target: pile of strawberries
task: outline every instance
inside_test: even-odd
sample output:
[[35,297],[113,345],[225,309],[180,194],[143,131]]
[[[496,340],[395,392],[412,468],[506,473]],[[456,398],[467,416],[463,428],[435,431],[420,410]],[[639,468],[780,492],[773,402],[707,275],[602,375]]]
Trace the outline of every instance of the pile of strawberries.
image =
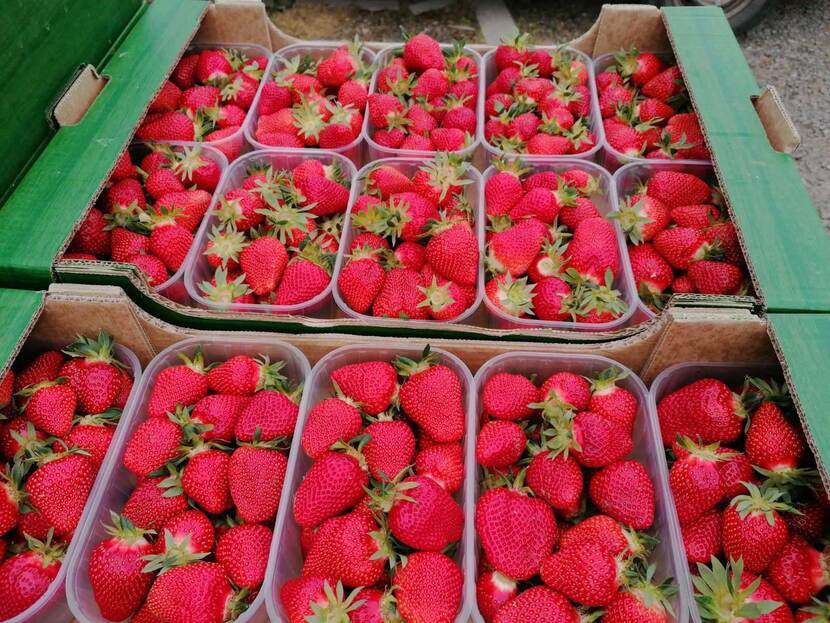
[[606,140],[611,147],[630,158],[708,160],[710,156],[696,113],[692,109],[679,67],[675,64],[668,64],[654,54],[631,50],[615,54],[615,63],[595,77]]
[[98,471],[105,457],[133,384],[130,372],[114,355],[114,343],[103,331],[96,339],[80,337],[63,351],[51,350],[42,352],[16,373],[9,371],[0,383],[0,407],[5,418],[0,424],[0,454],[5,463],[0,480],[0,620],[9,619],[26,610],[44,594],[59,572],[66,549],[79,522]]
[[408,39],[400,52],[390,55],[386,65],[377,69],[373,91],[368,97],[369,130],[371,138],[375,143],[385,148],[422,151],[459,151],[471,146],[476,139],[479,68],[474,58],[465,51],[463,42],[456,42],[450,50],[444,51],[436,40],[422,32]]
[[522,318],[532,316],[542,321],[569,321],[583,323],[607,323],[619,317],[626,311],[626,304],[613,285],[620,272],[618,234],[612,224],[602,217],[591,198],[599,192],[598,180],[589,173],[576,167],[559,174],[551,170],[526,168],[521,160],[494,162],[497,170],[487,180],[485,186],[485,208],[490,223],[486,239],[486,264],[489,276],[484,292],[494,308],[506,315]]
[[120,622],[136,613],[136,620],[183,623],[199,612],[199,620],[219,623],[235,618],[258,593],[264,580],[275,519],[288,462],[286,455],[298,416],[301,388],[279,373],[285,363],[271,362],[267,356],[234,355],[221,363],[206,364],[203,354],[197,350],[190,359],[180,353],[181,364],[164,368],[155,379],[146,407],[146,418],[135,429],[125,446],[121,462],[135,476],[136,484],[119,514],[112,510],[108,538],[99,543],[91,553],[88,566],[93,596],[104,618]]
[[333,396],[314,405],[309,412],[301,437],[302,450],[314,461],[299,484],[293,502],[293,518],[299,526],[304,561],[299,576],[285,582],[278,592],[288,623],[305,623],[309,621],[401,621],[407,623],[453,623],[461,606],[463,578],[461,567],[451,556],[463,534],[464,514],[456,499],[464,481],[463,439],[465,432],[465,401],[460,377],[427,348],[419,362],[400,356],[392,363],[382,360],[369,360],[340,367],[331,374]]
[[135,133],[139,139],[149,141],[199,141],[216,142],[216,146],[232,161],[239,155],[243,142],[242,135],[231,141],[222,141],[240,132],[258,91],[268,60],[266,56],[249,57],[240,49],[208,49],[185,55],[174,69],[170,80],[165,81],[149,108],[148,113]]
[[482,424],[476,443],[476,460],[483,469],[482,491],[476,507],[475,526],[482,552],[476,589],[478,608],[486,623],[553,623],[601,620],[605,623],[661,623],[675,620],[668,599],[677,590],[671,580],[655,584],[655,567],[647,563],[657,540],[644,532],[654,527],[655,493],[650,475],[641,462],[627,458],[635,446],[632,438],[639,407],[635,396],[617,383],[624,375],[612,367],[589,379],[566,370],[553,373],[538,386],[526,376],[509,372],[497,372],[484,383],[481,394]]
[[337,163],[325,164],[317,159],[308,159],[291,169],[277,169],[266,163],[256,163],[250,166],[240,184],[224,193],[216,207],[214,215],[218,221],[209,234],[203,252],[215,275],[209,280],[198,286],[209,301],[220,304],[238,303],[282,305],[297,305],[313,299],[328,287],[338,249],[343,217],[348,206],[351,180],[345,176]]
[[389,318],[453,320],[476,302],[480,252],[473,211],[464,187],[474,182],[467,174],[471,166],[459,157],[443,152],[419,167],[411,177],[392,164],[378,164],[367,173],[365,191],[357,199],[351,213],[351,226],[355,232],[337,279],[337,287],[343,301],[355,312]]
[[81,223],[63,259],[84,260],[107,260],[132,264],[139,268],[151,286],[159,286],[181,267],[192,246],[195,232],[208,208],[222,172],[220,165],[205,155],[200,147],[185,147],[166,144],[152,144],[138,167],[130,151],[125,151],[119,158],[103,193]]
[[672,464],[668,476],[682,530],[685,552],[692,571],[699,611],[704,621],[757,621],[761,623],[791,623],[795,621],[827,621],[830,608],[826,602],[812,602],[830,583],[826,568],[826,532],[830,517],[830,506],[785,386],[769,380],[748,377],[738,392],[717,378],[702,378],[663,397],[657,405],[663,441]]
[[274,71],[273,80],[264,84],[257,108],[257,118],[254,139],[265,145],[293,148],[316,147],[334,149],[348,145],[358,138],[362,130],[371,68],[363,58],[360,41],[342,46],[318,61],[308,56],[296,56],[285,62],[283,67]]
[[618,212],[611,213],[610,217],[618,220],[628,239],[628,255],[641,300],[653,310],[662,309],[670,293],[691,293],[721,295],[734,295],[746,292],[745,265],[735,225],[730,221],[719,191],[698,176],[688,173],[667,169],[655,173],[630,195],[622,199]]
[[528,33],[503,41],[493,53],[496,74],[486,89],[484,139],[494,147],[507,153],[524,153],[536,155],[555,155],[576,154],[588,151],[596,145],[597,139],[591,131],[591,94],[589,88],[589,68],[566,47],[553,50],[530,46]]

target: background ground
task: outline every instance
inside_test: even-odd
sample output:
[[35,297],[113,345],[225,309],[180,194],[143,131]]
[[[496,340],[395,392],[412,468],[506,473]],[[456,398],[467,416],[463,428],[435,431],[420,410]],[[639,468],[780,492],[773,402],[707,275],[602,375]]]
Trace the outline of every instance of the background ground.
[[[760,84],[771,84],[777,87],[802,137],[802,145],[795,155],[803,177],[826,226],[830,231],[830,160],[826,152],[830,139],[830,0],[770,0],[770,7],[763,21],[739,40]],[[271,13],[278,26],[292,35],[306,39],[349,39],[356,33],[363,39],[399,41],[401,27],[410,32],[425,30],[443,42],[460,37],[472,42],[483,42],[476,20],[475,3],[471,0],[458,0],[445,8],[414,15],[405,0],[401,1],[399,10],[368,10],[353,5],[346,0],[277,0],[284,2]],[[526,0],[506,3],[519,29],[533,34],[535,42],[544,43],[564,42],[582,33],[592,24],[605,0],[533,2]],[[395,4],[387,0],[362,0],[362,6],[380,9]]]

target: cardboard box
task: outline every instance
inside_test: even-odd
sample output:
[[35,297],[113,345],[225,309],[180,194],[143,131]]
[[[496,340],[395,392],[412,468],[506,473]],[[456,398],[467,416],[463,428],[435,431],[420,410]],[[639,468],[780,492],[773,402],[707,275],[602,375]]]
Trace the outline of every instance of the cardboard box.
[[[52,281],[121,285],[142,308],[165,320],[194,328],[232,328],[291,332],[413,335],[405,323],[383,328],[348,319],[316,319],[248,313],[209,312],[171,302],[151,289],[132,266],[104,262],[86,263],[57,261],[153,97],[189,42],[233,41],[260,44],[275,50],[298,41],[278,30],[268,18],[263,4],[254,0],[231,0],[208,5],[201,0],[156,0],[138,10],[117,49],[99,70],[109,78],[104,88],[89,71],[62,102],[67,119],[81,119],[76,125],[62,127],[36,160],[0,212],[0,285],[17,288],[45,288]],[[570,44],[593,56],[636,45],[641,49],[676,52],[715,158],[715,168],[739,230],[758,297],[678,297],[677,305],[745,309],[767,309],[774,312],[830,311],[830,282],[822,276],[830,261],[830,246],[820,232],[820,223],[790,155],[774,148],[790,151],[799,140],[773,91],[759,89],[719,8],[659,9],[641,5],[605,5],[594,27]],[[653,331],[652,322],[605,333],[581,333],[538,329],[501,331],[468,325],[436,326],[423,337],[532,341],[596,341],[619,339]],[[775,219],[785,206],[787,218]]]

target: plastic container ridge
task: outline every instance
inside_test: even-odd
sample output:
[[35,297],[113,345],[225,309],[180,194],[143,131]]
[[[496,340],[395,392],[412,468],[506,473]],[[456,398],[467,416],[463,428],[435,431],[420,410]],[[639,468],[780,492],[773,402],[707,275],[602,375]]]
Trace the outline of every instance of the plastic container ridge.
[[[285,485],[277,518],[277,526],[271,552],[265,590],[267,607],[272,623],[286,623],[284,611],[279,598],[279,591],[284,582],[299,575],[303,563],[299,540],[299,529],[293,517],[293,498],[302,479],[312,463],[301,447],[300,440],[307,415],[311,407],[332,394],[330,375],[332,371],[342,366],[365,361],[376,360],[390,361],[399,355],[417,358],[426,344],[398,346],[391,341],[386,345],[373,346],[363,345],[346,346],[332,351],[318,361],[312,371],[304,393],[297,426],[292,444]],[[472,408],[474,384],[472,375],[461,360],[444,350],[432,348],[431,352],[440,355],[441,363],[452,369],[461,379],[466,413],[464,447],[465,451],[465,478],[463,487],[455,496],[465,513],[465,528],[455,557],[465,577],[462,601],[454,623],[467,623],[474,600],[466,577],[473,543],[472,527],[473,475],[474,438],[475,416]]]
[[[182,340],[162,351],[149,363],[140,383],[132,394],[119,427],[90,498],[91,512],[86,513],[76,533],[77,553],[71,562],[67,578],[67,598],[72,612],[80,623],[111,623],[102,617],[93,595],[88,576],[89,557],[96,546],[107,537],[105,529],[110,509],[120,511],[136,485],[136,478],[121,462],[128,441],[138,426],[147,419],[146,406],[152,389],[159,373],[166,368],[180,363],[178,353],[191,354],[197,347],[201,349],[208,363],[241,354],[255,355],[262,354],[269,356],[271,361],[281,360],[287,363],[281,372],[293,382],[304,383],[310,372],[309,362],[298,348],[274,339],[247,337],[211,337],[206,335]],[[236,623],[262,623],[268,619],[263,604],[265,597],[261,590],[248,609],[236,619]]]

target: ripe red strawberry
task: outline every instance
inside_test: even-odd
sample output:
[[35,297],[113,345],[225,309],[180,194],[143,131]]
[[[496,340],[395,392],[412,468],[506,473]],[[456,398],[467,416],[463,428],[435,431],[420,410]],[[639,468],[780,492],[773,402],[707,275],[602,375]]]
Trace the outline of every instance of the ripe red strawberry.
[[[128,262],[130,258],[138,254],[144,254],[148,252],[149,238],[142,234],[131,231],[123,227],[116,227],[111,232],[111,256],[113,261],[120,262]],[[162,266],[163,271],[166,279],[167,274],[166,269]]]
[[795,536],[786,544],[772,561],[767,572],[767,578],[780,593],[790,602],[796,604],[806,604],[825,587],[830,583],[827,573],[825,563],[826,554],[814,548],[800,536]]
[[328,611],[341,612],[351,618],[360,606],[356,598],[360,591],[356,589],[346,596],[342,583],[330,577],[312,576],[300,576],[284,583],[280,590],[280,599],[286,611],[289,623],[307,623],[307,617],[319,614],[324,614]]
[[476,460],[482,466],[492,468],[505,468],[516,463],[524,452],[527,441],[524,431],[518,424],[508,421],[494,420],[484,424],[478,434],[476,444]]
[[109,257],[111,246],[111,236],[105,215],[99,210],[93,208],[87,213],[70,245],[70,251],[86,253],[105,259]]
[[628,375],[616,368],[612,367],[598,373],[590,380],[591,396],[588,407],[592,411],[623,424],[629,432],[633,431],[638,409],[637,399],[631,392],[618,385],[618,381],[623,379]]
[[0,535],[4,535],[17,526],[20,516],[20,506],[23,499],[23,494],[21,489],[24,472],[24,465],[16,461],[10,468],[7,463],[4,473],[0,473]]
[[126,262],[137,267],[145,277],[149,286],[158,287],[168,280],[168,272],[164,263],[159,259],[152,255],[146,255],[138,254],[127,258]]
[[815,499],[808,499],[805,501],[797,502],[792,506],[801,514],[789,513],[785,515],[790,531],[793,535],[798,534],[802,536],[810,542],[814,542],[819,540],[824,532],[824,528],[830,515],[830,511],[819,501]]
[[338,276],[337,285],[340,294],[351,309],[359,313],[367,313],[383,287],[386,273],[378,260],[378,250],[367,247],[359,247],[351,252],[351,256],[342,268]]
[[98,544],[89,556],[89,580],[95,601],[103,617],[113,621],[126,619],[139,610],[150,588],[153,578],[153,574],[141,572],[146,563],[144,557],[155,553],[155,546],[147,537],[147,531],[136,527],[127,519],[111,511],[111,525],[106,529],[109,537]]
[[542,402],[552,402],[562,408],[566,405],[578,411],[588,409],[591,397],[591,387],[589,381],[583,377],[571,372],[556,372],[547,378],[543,383],[540,389],[540,395]]
[[579,612],[573,607],[565,596],[544,586],[533,586],[518,595],[500,608],[490,620],[496,623],[573,623],[579,620],[580,616]]
[[518,222],[503,230],[494,232],[489,239],[489,243],[487,259],[488,267],[493,271],[500,273],[509,273],[512,277],[517,278],[527,273],[530,265],[541,250],[543,241],[547,238],[547,229],[542,222],[534,218],[529,218]]
[[161,260],[170,272],[176,272],[182,266],[193,243],[193,234],[184,227],[173,224],[155,227],[150,235],[149,246],[150,252]]
[[487,179],[485,186],[485,200],[486,212],[488,216],[496,216],[507,214],[524,195],[524,191],[520,177],[527,170],[522,168],[518,160],[510,161],[496,161],[494,165],[498,171]]
[[334,452],[327,452],[313,464],[298,487],[293,504],[293,510],[296,521],[303,527],[310,527],[318,525],[328,518],[339,514],[355,505],[364,495],[363,487],[367,486],[368,480],[366,472],[362,470],[357,460],[351,456]]
[[589,218],[578,223],[574,230],[573,235],[564,254],[568,261],[569,267],[597,283],[604,283],[607,270],[615,277],[619,271],[619,251],[616,233],[611,223],[601,218]]
[[233,223],[237,230],[246,231],[261,224],[264,219],[264,215],[258,211],[265,209],[266,205],[259,194],[241,188],[237,188],[227,192],[220,201],[216,211],[217,216],[223,224]]
[[558,531],[553,511],[541,500],[529,497],[521,492],[505,488],[496,488],[485,492],[479,499],[475,512],[475,527],[488,562],[494,569],[515,580],[526,580],[538,574],[543,558],[551,552],[556,542]]
[[233,453],[228,464],[228,480],[230,495],[239,517],[248,523],[273,521],[276,515],[287,466],[287,458],[280,452],[266,442],[256,442],[249,444],[242,444]]
[[198,138],[197,129],[188,115],[180,111],[162,112],[151,119],[147,119],[141,124],[136,132],[136,136],[142,140],[151,141],[193,141]]
[[651,527],[654,521],[655,503],[655,492],[650,477],[641,463],[635,460],[628,460],[611,464],[594,474],[589,485],[590,498],[600,511],[637,530],[645,530]]
[[201,438],[206,441],[218,440],[223,441],[233,441],[235,434],[235,426],[242,411],[247,405],[250,399],[246,396],[241,396],[222,394],[211,394],[200,399],[190,413],[190,419],[197,424],[203,425],[198,432]]
[[354,401],[357,406],[368,415],[378,415],[389,407],[398,390],[397,375],[395,369],[390,363],[383,361],[367,361],[344,366],[332,372],[331,377],[344,396]]
[[405,414],[413,420],[432,439],[439,442],[459,441],[464,436],[465,412],[460,379],[452,369],[438,363],[440,357],[425,350],[419,362],[400,356],[395,363],[398,373],[406,379],[400,388],[399,395],[400,404]]
[[492,623],[497,612],[506,604],[514,599],[518,593],[518,586],[516,582],[496,571],[488,571],[480,574],[476,584],[476,599],[479,612],[487,623]]
[[405,621],[429,621],[433,623],[451,623],[455,620],[461,604],[463,579],[462,572],[454,561],[445,555],[437,552],[415,552],[408,557],[407,563],[398,570],[394,577],[394,593],[399,613]]
[[631,436],[621,424],[590,411],[582,411],[575,414],[571,412],[564,414],[556,435],[551,441],[553,450],[558,452],[568,450],[582,466],[592,468],[604,467],[621,459],[631,451],[633,444]]
[[746,454],[721,446],[717,451],[725,457],[718,465],[718,470],[721,480],[723,491],[722,501],[729,502],[732,498],[745,492],[745,482],[757,482],[756,473]]
[[202,511],[191,509],[175,515],[165,521],[159,533],[163,536],[157,543],[158,555],[150,559],[145,571],[153,571],[181,565],[200,558],[213,550],[215,541],[215,530],[211,521]]
[[722,515],[719,509],[712,509],[685,525],[682,530],[683,542],[687,561],[693,565],[700,563],[708,563],[712,557],[719,557],[722,552]]
[[542,451],[534,456],[527,469],[526,476],[526,483],[536,497],[540,498],[565,517],[575,516],[580,510],[584,485],[583,475],[580,465],[572,458],[561,454],[553,456],[548,452]]
[[154,582],[147,597],[147,606],[150,612],[160,620],[172,623],[184,623],[192,619],[192,612],[199,612],[204,623],[218,623],[233,618],[242,608],[242,604],[238,603],[222,566],[218,563],[206,562],[196,562],[179,567],[176,567],[158,576]]
[[795,469],[800,465],[806,449],[804,436],[798,427],[789,421],[781,409],[774,402],[764,401],[752,414],[746,433],[745,446],[748,459],[754,465],[770,471],[787,471]]
[[405,66],[409,71],[420,72],[424,72],[430,69],[444,70],[445,64],[445,59],[439,43],[434,39],[425,33],[421,33],[413,36],[406,41],[403,50],[403,61]]
[[658,414],[664,444],[668,446],[680,435],[695,439],[700,438],[703,443],[720,442],[729,443],[739,439],[747,415],[740,396],[732,392],[726,384],[716,379],[700,379],[675,391],[662,399],[658,404]]
[[539,401],[539,390],[528,378],[521,375],[503,372],[495,374],[485,382],[482,392],[482,405],[486,413],[494,418],[506,420],[516,420],[526,418],[533,414],[533,409],[528,406]]
[[652,240],[656,234],[668,227],[670,216],[669,209],[659,200],[653,197],[634,195],[622,203],[619,211],[611,214],[611,217],[619,220],[621,227],[632,243],[637,244]]
[[461,443],[450,443],[448,444],[435,444],[419,451],[415,458],[415,473],[422,476],[427,476],[433,479],[449,493],[454,494],[462,487],[464,475],[464,457]]
[[750,572],[759,573],[764,571],[788,541],[789,533],[786,523],[780,513],[788,511],[792,508],[780,500],[784,492],[769,487],[761,489],[752,484],[747,484],[747,494],[735,497],[723,513],[723,540],[724,554],[734,560],[742,558],[745,566]]
[[336,577],[347,587],[355,587],[378,584],[383,578],[385,567],[391,552],[386,541],[388,536],[385,532],[370,515],[357,512],[331,518],[322,524],[306,557],[302,571],[303,576],[317,576],[326,573]]
[[676,171],[669,170],[656,173],[648,180],[646,194],[663,202],[669,209],[694,204],[705,204],[710,202],[712,191],[708,184],[695,175]]
[[125,467],[139,477],[144,477],[160,469],[169,461],[180,455],[180,449],[184,436],[181,426],[172,419],[164,418],[148,418],[137,427],[126,444],[122,461]]
[[260,390],[277,388],[287,379],[278,372],[285,364],[281,362],[271,363],[267,356],[252,357],[247,355],[235,355],[209,371],[207,377],[209,387],[212,391],[222,394],[245,396],[252,396]]
[[319,295],[329,286],[331,279],[331,257],[320,248],[317,243],[309,244],[288,262],[278,289],[274,303],[282,306],[297,305],[311,300]]
[[566,282],[556,277],[546,277],[536,283],[535,295],[533,303],[536,316],[541,320],[556,321],[564,321],[572,319],[570,313],[566,308],[566,304],[572,297],[572,289]]
[[317,459],[330,449],[338,441],[347,442],[361,433],[362,423],[360,412],[353,404],[339,398],[329,398],[318,403],[309,411],[302,433],[301,442],[303,449],[310,458]]
[[731,263],[702,260],[693,262],[688,267],[688,275],[696,291],[702,294],[734,294],[739,291],[743,283],[743,272],[739,267]]
[[719,452],[719,447],[717,443],[707,446],[699,445],[685,437],[679,445],[687,454],[679,458],[672,466],[669,473],[669,484],[675,498],[675,504],[681,525],[685,525],[695,520],[716,505],[723,496],[723,487],[719,472],[719,464],[728,458],[728,454]]
[[628,247],[629,259],[641,299],[648,304],[659,309],[663,302],[662,294],[671,287],[674,276],[672,268],[662,257],[651,243],[646,243]]
[[626,623],[630,621],[637,621],[643,623],[668,623],[673,615],[673,610],[668,599],[678,591],[672,579],[668,579],[659,586],[651,579],[656,567],[651,565],[645,574],[641,574],[622,591],[615,598],[608,606],[604,616],[604,621],[611,623]]
[[55,528],[55,534],[61,537],[68,537],[75,530],[84,508],[95,477],[95,469],[89,458],[83,455],[69,452],[45,455],[34,472],[30,474],[24,487],[29,503],[42,514],[47,521]]
[[642,85],[642,93],[648,97],[653,97],[665,102],[682,91],[683,87],[682,75],[679,66],[674,65],[665,69],[654,76]]
[[368,439],[361,449],[367,465],[370,476],[378,480],[391,480],[396,478],[400,472],[410,466],[414,457],[415,449],[415,437],[409,425],[403,421],[394,421],[382,420],[373,423],[366,427],[363,433]]
[[298,186],[302,192],[308,204],[315,204],[309,211],[313,214],[321,216],[345,212],[349,198],[349,190],[342,184],[322,176],[310,176],[302,181]]
[[39,384],[25,387],[21,395],[29,397],[24,409],[25,416],[40,430],[46,433],[60,437],[65,436],[71,427],[77,404],[76,394],[69,384],[60,384],[54,381],[45,381]]
[[575,602],[584,606],[607,606],[613,601],[622,583],[621,570],[617,561],[609,552],[598,549],[590,544],[577,544],[562,549],[544,559],[541,566],[540,574],[544,583],[551,588],[562,593]]
[[127,500],[122,510],[122,515],[131,521],[135,526],[150,530],[158,531],[169,518],[188,510],[189,506],[186,498],[183,493],[176,494],[175,486],[180,486],[180,482],[176,482],[177,478],[167,479],[163,477],[150,477],[140,481]]
[[253,441],[257,438],[262,441],[269,441],[280,437],[292,435],[299,415],[299,407],[295,400],[294,395],[289,395],[281,391],[266,389],[258,392],[253,396],[241,412],[235,426],[235,435],[238,442],[248,442]]
[[476,283],[478,275],[479,255],[478,240],[469,223],[465,221],[444,220],[430,228],[429,232],[432,236],[426,246],[426,259],[440,276],[462,285],[472,285]]
[[121,414],[118,410],[114,409],[103,414],[88,415],[78,418],[67,436],[65,441],[69,447],[76,447],[87,452],[93,465],[96,470],[101,466],[115,433],[114,426]]
[[228,577],[235,586],[245,589],[256,590],[262,586],[268,561],[272,533],[270,529],[260,524],[251,523],[234,526],[227,530],[218,540],[216,548],[216,560],[224,569]]
[[230,458],[227,453],[217,449],[196,447],[190,454],[181,476],[182,488],[186,495],[208,513],[217,514],[229,510],[233,505],[230,495],[228,476],[229,462]]
[[194,404],[208,393],[208,385],[204,358],[200,350],[196,350],[191,359],[183,354],[179,354],[182,364],[166,368],[159,373],[155,380],[147,406],[147,413],[149,417],[164,417],[168,413],[174,412],[177,405],[189,406]]
[[0,592],[3,596],[0,606],[0,616],[5,620],[11,619],[28,609],[45,593],[59,572],[64,554],[64,546],[56,544],[52,545],[51,537],[43,542],[26,534],[26,546],[24,550],[11,556],[0,565]]
[[13,376],[13,388],[15,394],[30,385],[34,385],[46,381],[54,381],[59,377],[61,369],[65,361],[65,356],[60,351],[44,351],[38,355],[24,368],[17,374]]

